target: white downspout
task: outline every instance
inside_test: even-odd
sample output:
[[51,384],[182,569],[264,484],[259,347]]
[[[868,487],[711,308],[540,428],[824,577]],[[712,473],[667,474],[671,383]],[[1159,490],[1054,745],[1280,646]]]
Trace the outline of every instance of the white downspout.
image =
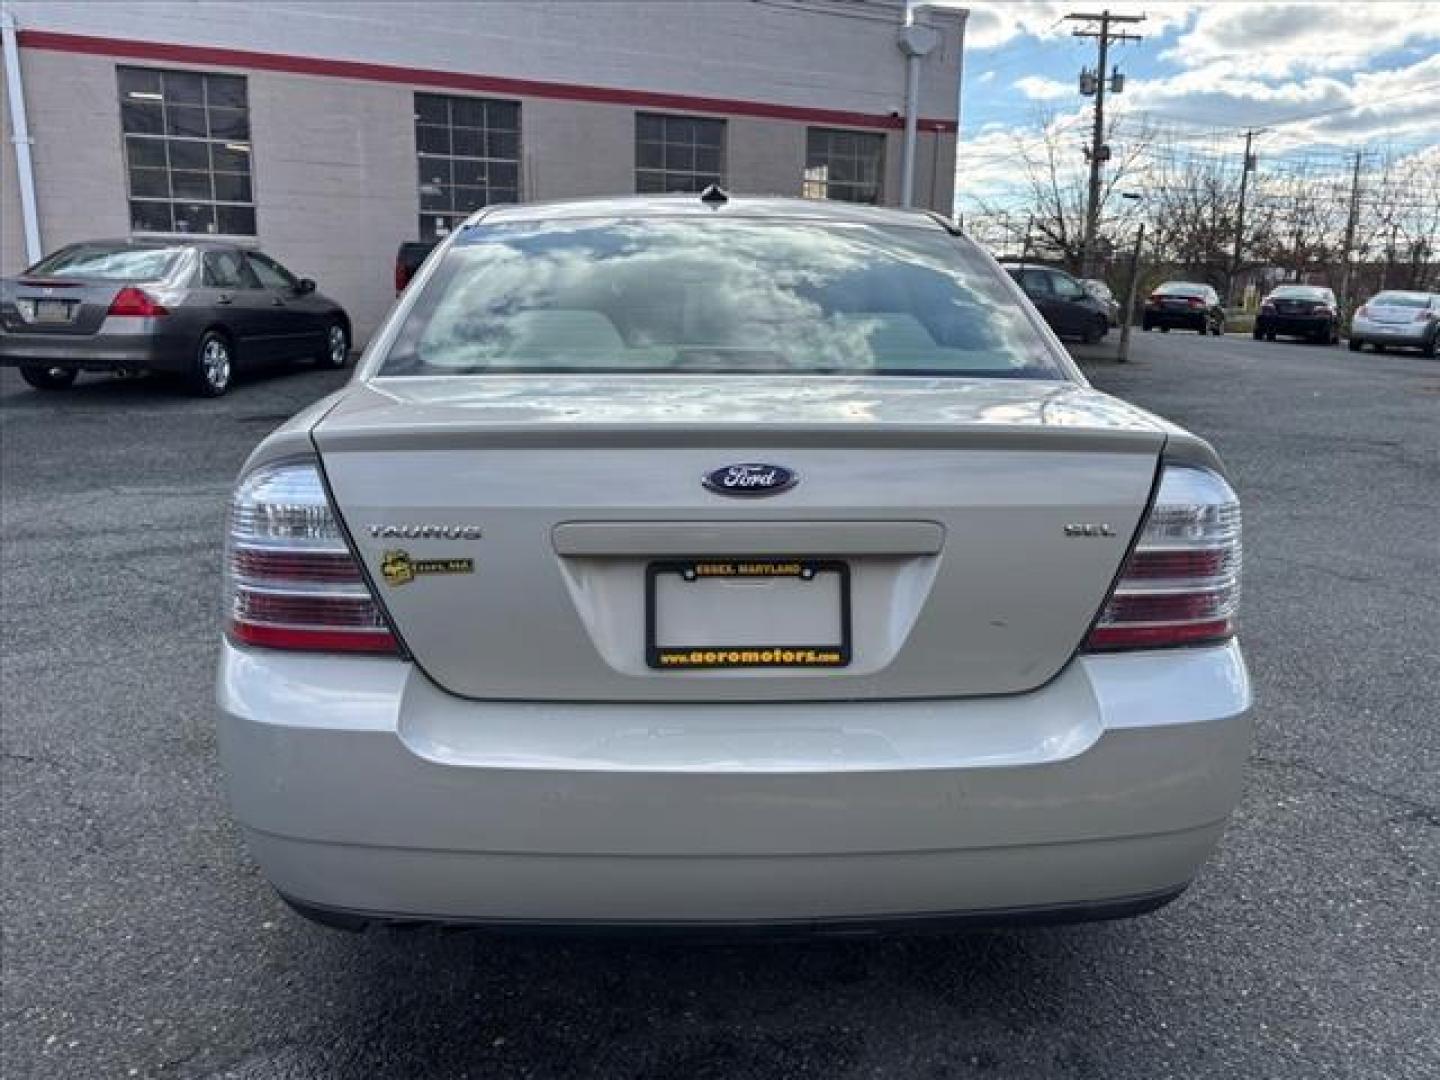
[[3,39],[3,51],[12,133],[11,138],[15,154],[27,259],[27,265],[33,265],[43,257],[38,219],[34,173],[20,66],[16,20],[7,3],[0,11],[0,35]]
[[930,28],[917,25],[914,21],[915,11],[927,5],[912,3],[907,0],[902,28],[897,36],[897,44],[906,57],[906,92],[902,157],[901,194],[900,206],[910,209],[913,205],[915,162],[918,129],[920,60],[934,48],[939,39],[938,34]]

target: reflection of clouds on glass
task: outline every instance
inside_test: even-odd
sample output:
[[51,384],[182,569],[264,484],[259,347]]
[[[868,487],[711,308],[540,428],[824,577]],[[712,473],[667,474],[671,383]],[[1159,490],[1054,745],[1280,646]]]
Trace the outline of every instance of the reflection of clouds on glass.
[[482,228],[455,246],[417,304],[385,364],[384,374],[472,370],[735,371],[1058,375],[1046,348],[1007,290],[973,250],[938,230],[783,222],[636,220],[542,222]]

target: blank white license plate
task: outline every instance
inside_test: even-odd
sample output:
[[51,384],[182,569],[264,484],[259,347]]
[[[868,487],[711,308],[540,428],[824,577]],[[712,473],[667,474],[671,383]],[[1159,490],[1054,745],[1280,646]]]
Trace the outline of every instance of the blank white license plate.
[[71,301],[41,299],[36,301],[35,314],[35,322],[40,323],[67,323],[72,321],[74,305]]
[[647,663],[653,668],[667,670],[776,667],[844,667],[851,661],[849,567],[839,560],[719,558],[654,562],[647,568]]

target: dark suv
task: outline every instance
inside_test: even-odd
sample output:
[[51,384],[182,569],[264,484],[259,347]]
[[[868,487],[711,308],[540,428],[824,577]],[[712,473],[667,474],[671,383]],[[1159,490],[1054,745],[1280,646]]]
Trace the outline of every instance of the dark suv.
[[1146,332],[1156,328],[1166,333],[1172,328],[1193,329],[1201,334],[1212,333],[1217,336],[1223,335],[1225,328],[1225,313],[1216,290],[1209,285],[1187,282],[1166,282],[1155,289],[1147,299],[1142,320],[1142,327]]
[[1086,343],[1094,343],[1104,337],[1110,326],[1109,310],[1105,303],[1090,294],[1078,279],[1063,271],[1041,266],[1009,265],[1005,267],[1057,335],[1077,337]]

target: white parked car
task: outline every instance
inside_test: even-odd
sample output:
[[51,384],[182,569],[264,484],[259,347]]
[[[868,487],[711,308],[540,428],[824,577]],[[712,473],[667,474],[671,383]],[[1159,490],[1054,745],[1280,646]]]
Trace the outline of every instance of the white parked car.
[[234,814],[269,880],[301,913],[336,926],[395,920],[522,925],[857,927],[934,920],[1079,919],[1143,913],[1179,895],[1215,847],[1238,795],[1250,736],[1250,685],[1235,636],[1241,512],[1212,448],[1169,422],[1092,389],[1018,289],[977,245],[927,214],[807,201],[731,198],[713,189],[707,195],[585,201],[481,210],[429,259],[374,339],[353,382],[288,422],[255,450],[235,489],[228,536],[228,625],[218,677],[220,743]]
[[1349,338],[1349,349],[1359,352],[1367,343],[1379,353],[1391,348],[1418,348],[1424,356],[1434,357],[1440,349],[1440,294],[1392,290],[1381,292],[1357,309],[1352,319]]

